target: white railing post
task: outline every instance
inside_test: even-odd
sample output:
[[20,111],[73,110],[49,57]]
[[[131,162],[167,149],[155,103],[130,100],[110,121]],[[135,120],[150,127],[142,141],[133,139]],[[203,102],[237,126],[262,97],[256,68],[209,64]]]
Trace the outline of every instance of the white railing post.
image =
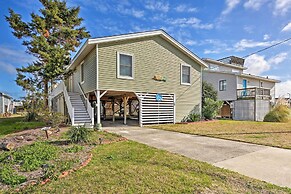
[[73,126],[75,124],[74,117],[74,108],[72,106],[72,116],[71,121]]

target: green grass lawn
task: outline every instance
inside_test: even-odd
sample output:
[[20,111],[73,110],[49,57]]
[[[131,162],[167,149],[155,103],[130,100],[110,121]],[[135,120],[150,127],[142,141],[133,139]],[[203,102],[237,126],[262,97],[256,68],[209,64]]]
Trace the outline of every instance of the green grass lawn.
[[200,122],[189,124],[177,124],[161,125],[151,126],[149,127],[160,129],[185,133],[189,134],[202,135],[212,137],[234,140],[265,145],[278,147],[291,149],[291,122],[285,123],[258,122],[250,121],[244,121],[222,120],[210,122]]
[[218,168],[206,163],[197,161],[181,156],[164,151],[149,147],[145,145],[130,141],[125,141],[101,146],[97,146],[93,151],[93,158],[89,165],[63,179],[55,180],[45,185],[40,185],[25,191],[31,193],[291,193],[290,189],[278,187],[267,183],[246,177],[230,171]]
[[0,118],[0,137],[1,137],[8,134],[13,133],[24,130],[28,129],[32,129],[40,127],[44,127],[42,126],[46,125],[42,122],[25,122],[23,117],[11,117],[9,118]]

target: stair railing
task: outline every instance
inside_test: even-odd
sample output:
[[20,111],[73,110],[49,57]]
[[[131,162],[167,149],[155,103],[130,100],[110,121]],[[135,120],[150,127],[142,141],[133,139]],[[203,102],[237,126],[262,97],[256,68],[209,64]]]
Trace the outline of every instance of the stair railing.
[[82,87],[79,81],[78,84],[78,85],[84,99],[85,106],[89,115],[91,120],[91,124],[94,125],[94,108],[91,107],[91,104],[86,96]]
[[69,115],[71,119],[72,125],[74,125],[75,124],[74,119],[74,108],[71,103],[70,98],[70,96],[69,96],[65,85],[63,81],[61,82],[60,83],[60,84],[63,90],[64,97],[67,107]]

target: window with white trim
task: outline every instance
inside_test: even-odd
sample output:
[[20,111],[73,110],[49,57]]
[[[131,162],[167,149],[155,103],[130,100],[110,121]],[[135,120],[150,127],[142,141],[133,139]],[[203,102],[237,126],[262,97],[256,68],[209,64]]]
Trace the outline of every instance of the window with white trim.
[[133,55],[122,53],[118,52],[117,55],[117,76],[118,78],[133,79],[134,75],[134,64]]
[[226,91],[226,80],[220,80],[219,83],[219,91]]
[[186,85],[190,85],[191,79],[191,66],[186,64],[181,64],[181,84]]

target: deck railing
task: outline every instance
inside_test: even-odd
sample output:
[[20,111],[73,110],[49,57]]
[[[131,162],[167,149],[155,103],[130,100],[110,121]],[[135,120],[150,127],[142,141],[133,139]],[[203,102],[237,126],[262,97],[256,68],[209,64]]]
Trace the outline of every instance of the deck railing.
[[70,96],[69,96],[65,85],[63,81],[59,84],[61,84],[61,86],[63,89],[64,98],[66,103],[68,112],[70,116],[72,124],[73,125],[75,124],[74,119],[74,108],[71,103],[70,98]]
[[83,100],[88,113],[90,117],[92,126],[94,125],[94,108],[92,108],[91,104],[87,97],[86,96],[82,87],[80,83],[78,83],[79,88],[82,94],[81,97],[82,95],[82,100]]
[[271,94],[270,89],[263,88],[259,88],[253,87],[254,88],[237,89],[237,99],[259,99],[270,100],[271,98]]

